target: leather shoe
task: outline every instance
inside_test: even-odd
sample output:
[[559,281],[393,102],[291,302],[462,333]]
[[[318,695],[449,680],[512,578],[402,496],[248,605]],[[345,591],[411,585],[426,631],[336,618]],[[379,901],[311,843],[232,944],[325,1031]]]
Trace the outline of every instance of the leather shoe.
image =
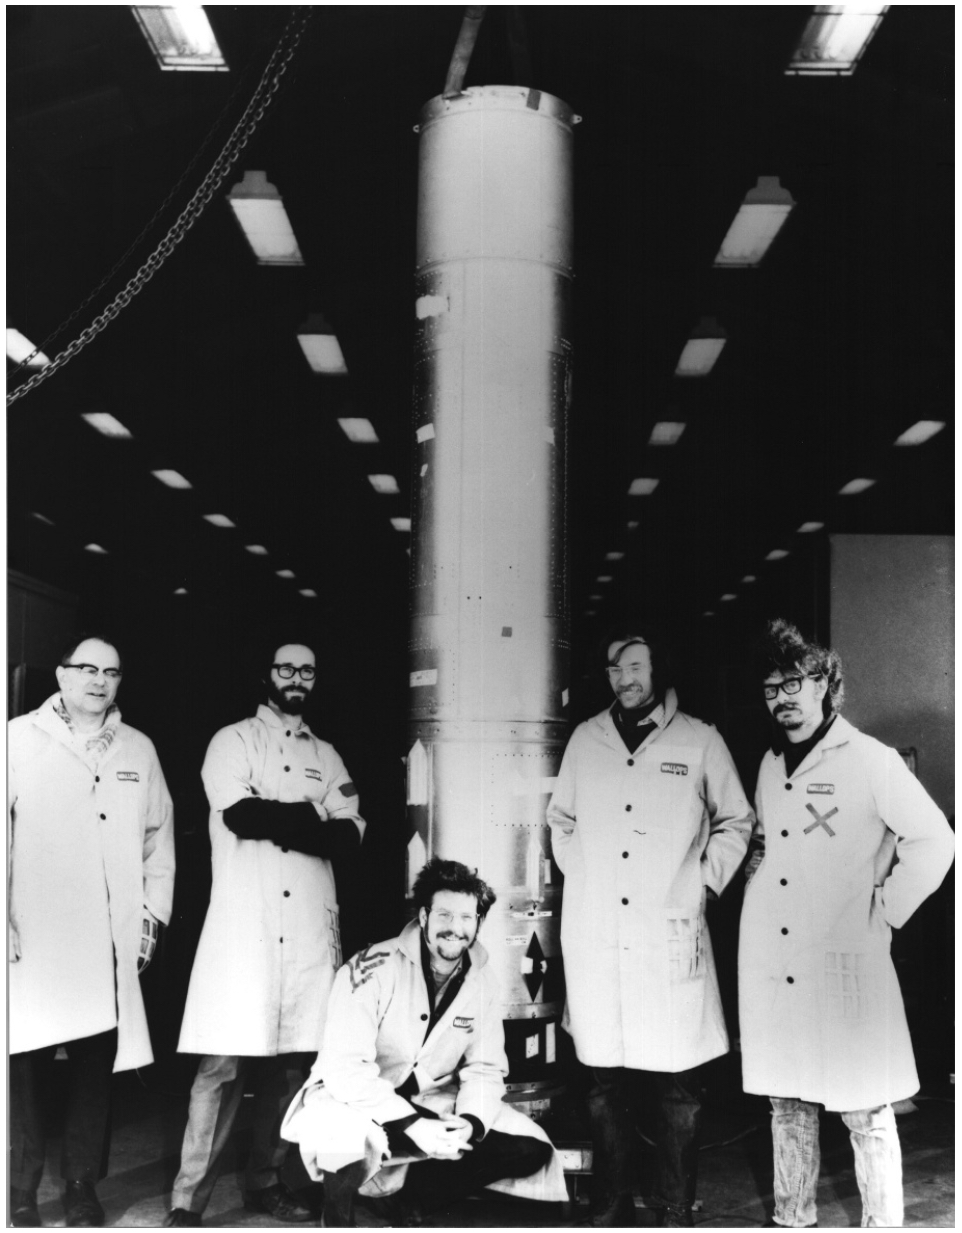
[[174,1206],[169,1213],[162,1227],[168,1228],[187,1227],[204,1227],[201,1214]]
[[266,1213],[279,1221],[289,1223],[302,1223],[316,1219],[312,1211],[298,1202],[283,1183],[278,1183],[270,1187],[254,1191],[247,1190],[244,1194],[244,1207],[248,1210]]
[[105,1216],[103,1208],[97,1198],[93,1182],[89,1179],[67,1181],[63,1199],[67,1227],[105,1227]]
[[11,1221],[11,1227],[43,1227],[37,1207],[36,1190],[24,1190],[12,1186],[10,1195]]

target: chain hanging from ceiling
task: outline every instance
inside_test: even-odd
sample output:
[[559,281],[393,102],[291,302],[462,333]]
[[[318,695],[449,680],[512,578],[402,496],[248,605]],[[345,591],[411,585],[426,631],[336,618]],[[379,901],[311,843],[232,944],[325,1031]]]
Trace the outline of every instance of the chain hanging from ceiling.
[[298,48],[314,6],[296,7],[275,48],[252,97],[219,155],[165,237],[103,312],[48,364],[7,395],[8,407],[45,381],[77,355],[124,310],[154,276],[201,216],[262,121]]

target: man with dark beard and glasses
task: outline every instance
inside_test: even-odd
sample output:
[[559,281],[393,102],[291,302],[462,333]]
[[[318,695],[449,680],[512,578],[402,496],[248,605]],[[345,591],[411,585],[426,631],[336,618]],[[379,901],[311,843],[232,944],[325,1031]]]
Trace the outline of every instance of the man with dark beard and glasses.
[[364,829],[356,791],[337,751],[311,733],[301,716],[316,679],[316,656],[309,646],[296,642],[278,645],[265,682],[267,699],[254,716],[224,728],[211,741],[201,773],[210,806],[213,877],[211,900],[193,967],[178,1050],[202,1055],[191,1093],[189,1116],[167,1227],[200,1227],[248,1080],[254,1080],[252,1141],[245,1179],[244,1206],[288,1223],[312,1220],[313,1213],[294,1199],[279,1177],[290,1145],[280,1139],[280,1122],[319,1047],[328,995],[341,962],[337,899],[331,862],[357,852]]

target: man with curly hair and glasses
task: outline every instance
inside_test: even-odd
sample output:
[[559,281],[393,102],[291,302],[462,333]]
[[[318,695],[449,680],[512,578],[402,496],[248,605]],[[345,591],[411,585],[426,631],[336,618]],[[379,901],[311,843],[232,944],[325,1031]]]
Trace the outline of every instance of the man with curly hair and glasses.
[[854,728],[839,714],[845,693],[839,654],[804,638],[797,628],[780,619],[769,622],[759,658],[764,700],[773,721],[772,747],[763,757],[756,792],[757,819],[742,918],[739,963],[741,1043],[745,1091],[771,1097],[774,1156],[775,1227],[815,1227],[819,1162],[819,1107],[840,1113],[851,1135],[865,1227],[901,1227],[903,1218],[901,1158],[892,1102],[913,1096],[919,1085],[901,994],[890,954],[892,929],[901,927],[943,879],[953,859],[954,839],[945,817],[896,751]]
[[200,1227],[248,1083],[254,1085],[252,1144],[245,1175],[244,1207],[289,1223],[310,1221],[314,1213],[291,1195],[280,1175],[290,1145],[280,1139],[280,1122],[317,1051],[328,994],[341,961],[337,901],[332,861],[353,858],[365,829],[355,788],[338,753],[305,725],[302,714],[318,677],[314,650],[303,642],[289,641],[278,644],[264,670],[267,699],[254,716],[220,730],[211,741],[201,773],[209,802],[213,871],[211,899],[192,972],[178,1050],[202,1055],[192,1089],[186,1133],[166,1227]]
[[396,938],[370,946],[355,956],[339,971],[329,1005],[323,1046],[309,1080],[284,1120],[284,1136],[298,1141],[308,1173],[325,1181],[324,1227],[354,1227],[354,1201],[359,1189],[376,1212],[395,1226],[419,1225],[424,1211],[439,1210],[485,1187],[526,1198],[562,1202],[567,1199],[561,1162],[543,1131],[523,1114],[503,1102],[507,1070],[500,992],[477,933],[496,895],[476,873],[458,862],[434,858],[423,868],[414,885],[415,918]]

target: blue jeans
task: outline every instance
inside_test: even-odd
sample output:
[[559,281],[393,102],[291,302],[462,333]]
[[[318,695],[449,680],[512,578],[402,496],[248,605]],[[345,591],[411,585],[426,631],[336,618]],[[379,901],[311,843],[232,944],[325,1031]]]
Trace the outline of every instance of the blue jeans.
[[[820,1162],[819,1133],[819,1105],[801,1100],[771,1097],[774,1160],[775,1224],[790,1228],[811,1226],[817,1221],[816,1197]],[[861,1228],[902,1228],[903,1217],[901,1154],[894,1114],[890,1104],[876,1108],[846,1112],[840,1114],[849,1132],[854,1151],[856,1172],[863,1208]]]

